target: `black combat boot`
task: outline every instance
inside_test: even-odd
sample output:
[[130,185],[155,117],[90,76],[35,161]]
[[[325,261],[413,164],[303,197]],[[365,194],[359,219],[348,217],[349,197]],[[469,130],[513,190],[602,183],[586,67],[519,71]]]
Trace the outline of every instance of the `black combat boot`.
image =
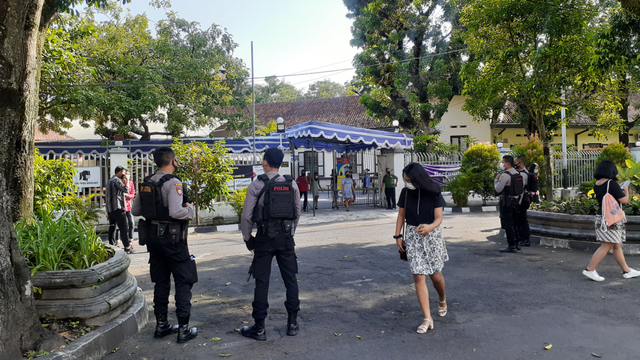
[[530,240],[527,239],[527,240],[522,241],[520,245],[522,246],[529,247],[531,246]]
[[178,320],[179,324],[177,340],[178,343],[184,343],[198,336],[198,332],[196,327],[189,328],[188,324],[189,322],[189,316],[178,316]]
[[287,330],[286,334],[289,336],[295,336],[297,335],[299,331],[299,327],[297,323],[297,312],[292,312],[288,314]]
[[259,341],[266,341],[265,320],[266,319],[255,319],[255,323],[252,327],[245,326],[241,329],[241,333],[243,336],[252,338]]
[[167,318],[167,314],[156,314],[156,318],[157,324],[156,329],[154,334],[154,338],[162,338],[170,334],[178,332],[178,325],[173,326],[168,322]]
[[517,251],[515,246],[507,246],[504,248],[499,249],[500,252],[503,252],[516,253]]
[[515,245],[516,250],[520,251],[521,249],[520,243],[517,241],[516,240]]

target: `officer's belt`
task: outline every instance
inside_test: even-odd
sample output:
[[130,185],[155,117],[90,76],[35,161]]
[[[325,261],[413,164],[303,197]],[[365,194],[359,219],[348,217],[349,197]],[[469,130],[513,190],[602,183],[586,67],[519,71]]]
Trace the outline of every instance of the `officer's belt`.
[[163,221],[159,221],[153,220],[152,219],[151,224],[157,225],[164,224],[181,224],[181,222],[177,222]]

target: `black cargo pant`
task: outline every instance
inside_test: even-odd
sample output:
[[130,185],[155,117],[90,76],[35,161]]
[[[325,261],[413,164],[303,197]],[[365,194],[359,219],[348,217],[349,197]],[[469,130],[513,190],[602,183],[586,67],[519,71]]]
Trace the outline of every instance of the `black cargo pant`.
[[525,242],[529,241],[530,231],[527,215],[528,208],[520,205],[520,208],[516,214],[514,221],[514,225],[515,235],[516,241],[521,242]]
[[501,228],[504,229],[507,236],[508,245],[511,247],[516,247],[516,241],[514,227],[514,220],[517,216],[517,207],[512,207],[510,203],[505,205],[504,197],[501,197],[499,206],[500,208],[500,216]]
[[110,245],[115,245],[117,241],[115,238],[116,224],[117,224],[122,242],[125,247],[129,247],[130,244],[128,234],[128,227],[127,218],[125,214],[125,211],[120,209],[108,213],[109,227],[108,237]]
[[186,317],[190,316],[191,309],[192,287],[198,280],[195,260],[191,259],[186,240],[172,244],[170,238],[159,238],[156,236],[157,230],[157,225],[152,225],[149,229],[150,236],[147,242],[147,247],[150,255],[149,258],[151,281],[155,283],[154,290],[154,314],[168,314],[168,301],[171,287],[170,278],[173,274],[175,293],[176,315],[179,317]]
[[269,307],[268,298],[268,294],[272,260],[275,256],[283,280],[286,288],[286,296],[285,307],[288,313],[299,311],[299,293],[296,275],[298,271],[294,240],[292,236],[286,235],[280,235],[274,238],[263,236],[256,236],[253,264],[253,275],[255,279],[255,286],[253,306],[253,313],[252,315],[254,319],[263,319],[267,317],[267,312]]

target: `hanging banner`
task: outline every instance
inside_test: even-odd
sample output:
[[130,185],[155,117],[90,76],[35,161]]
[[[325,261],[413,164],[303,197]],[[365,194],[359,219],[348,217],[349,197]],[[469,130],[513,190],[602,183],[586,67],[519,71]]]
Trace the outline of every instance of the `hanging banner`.
[[350,170],[349,159],[347,158],[337,158],[336,161],[336,165],[338,176],[338,185],[337,183],[338,197],[341,198],[342,196],[342,182],[345,177],[345,173]]
[[461,164],[450,164],[446,165],[423,165],[430,177],[436,182],[441,185],[445,185],[447,180],[457,174],[461,168]]

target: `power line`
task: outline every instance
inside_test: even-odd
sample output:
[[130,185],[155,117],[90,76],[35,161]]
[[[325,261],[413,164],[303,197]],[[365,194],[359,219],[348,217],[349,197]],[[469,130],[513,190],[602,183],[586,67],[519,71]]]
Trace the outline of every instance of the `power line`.
[[[105,83],[83,84],[41,84],[40,87],[91,87],[114,86],[133,86],[152,85],[175,84],[202,83],[223,82],[230,81],[245,80],[240,78],[234,78],[232,79],[195,80],[171,81],[139,82],[129,83]],[[464,48],[436,54],[426,55],[425,56],[396,61],[379,63],[362,67],[360,68],[367,68],[403,63],[415,60],[435,57],[464,51],[467,48]],[[354,70],[359,69],[355,67],[349,67],[351,68],[346,68],[320,71],[314,72],[288,74],[286,75],[277,75],[258,77],[253,79],[279,78],[297,76],[302,76],[332,73]]]

